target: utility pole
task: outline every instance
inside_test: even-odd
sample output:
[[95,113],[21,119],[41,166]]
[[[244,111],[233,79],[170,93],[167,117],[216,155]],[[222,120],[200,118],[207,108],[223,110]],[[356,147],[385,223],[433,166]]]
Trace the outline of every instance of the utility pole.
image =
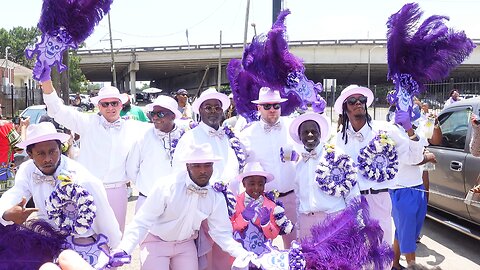
[[116,87],[117,87],[116,73],[114,55],[113,47],[112,32],[111,27],[110,10],[108,13],[109,37],[110,41],[111,56],[112,62],[111,70],[113,75],[113,86]]
[[222,32],[220,29],[220,33],[219,50],[219,55],[218,68],[217,87],[219,89],[216,89],[220,92],[221,83],[221,79],[222,69],[221,71],[222,65]]
[[248,25],[249,16],[250,0],[247,0],[246,13],[245,19],[244,36],[244,41],[243,48],[245,49],[247,41]]
[[283,0],[273,0],[272,7],[272,24],[276,22],[279,13],[280,13],[283,8],[284,4]]

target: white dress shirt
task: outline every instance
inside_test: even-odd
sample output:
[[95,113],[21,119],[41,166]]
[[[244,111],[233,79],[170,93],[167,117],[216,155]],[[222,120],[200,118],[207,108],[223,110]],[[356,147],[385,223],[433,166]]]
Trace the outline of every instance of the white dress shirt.
[[152,125],[145,134],[144,138],[137,140],[127,157],[126,168],[127,177],[134,182],[139,192],[148,197],[148,195],[155,185],[155,182],[161,177],[168,175],[172,172],[172,160],[173,158],[171,154],[172,140],[178,140],[184,131],[176,126],[174,128],[171,132],[167,133],[161,132]]
[[[378,133],[380,131],[385,131],[391,138],[395,142],[395,146],[397,151],[399,164],[413,165],[420,163],[423,159],[424,142],[422,140],[416,141],[410,140],[406,132],[401,128],[389,122],[383,122],[371,121],[371,129],[367,123],[358,131],[358,137],[364,137],[362,141],[352,135],[345,134],[348,136],[348,142],[346,145],[341,131],[337,134],[336,148],[339,149],[352,157],[355,163],[356,162],[361,148],[365,147]],[[395,187],[396,186],[395,179],[390,180],[379,183],[379,182],[369,180],[362,176],[361,172],[359,170],[357,180],[360,190],[367,190],[372,189],[376,190]],[[355,133],[350,124],[348,129],[352,132]]]
[[263,120],[257,121],[246,127],[240,134],[239,138],[246,150],[247,157],[247,162],[253,161],[257,161],[261,163],[265,171],[274,175],[274,180],[265,185],[265,191],[277,190],[282,193],[294,190],[295,166],[294,162],[288,161],[282,162],[280,155],[280,148],[293,150],[295,142],[289,136],[290,119],[285,117],[280,117],[279,121],[280,129],[274,129],[269,132],[265,131],[264,126],[267,125]]
[[[190,146],[193,145],[198,145],[206,143],[210,144],[215,155],[221,157],[220,161],[214,163],[214,175],[212,175],[212,179],[218,179],[223,182],[230,183],[230,189],[236,194],[238,194],[239,184],[237,181],[233,181],[239,172],[239,164],[235,152],[231,147],[227,135],[223,135],[223,137],[213,136],[209,134],[216,131],[201,121],[198,126],[188,131],[182,136],[177,145],[173,159],[173,163],[174,171],[177,172],[185,170],[185,163],[181,161],[186,158],[191,151]],[[221,126],[218,131],[223,130]]]
[[[404,163],[399,163],[398,171],[394,179],[396,185],[390,188],[393,189],[398,189],[408,187],[412,187],[417,186],[423,184],[423,180],[422,176],[423,172],[423,166],[406,164]],[[419,144],[423,146],[427,146],[429,141],[424,137],[422,132],[419,132],[419,128],[416,131],[419,137]],[[423,154],[422,157],[423,159]]]
[[88,170],[105,184],[119,183],[128,181],[125,170],[127,155],[137,138],[142,137],[148,124],[138,121],[126,121],[120,118],[117,123],[118,127],[105,128],[108,123],[104,117],[97,114],[89,114],[80,112],[71,107],[64,105],[55,92],[43,95],[44,101],[47,106],[49,115],[56,121],[81,136],[81,149],[78,160]]
[[[336,197],[328,194],[321,190],[316,180],[316,171],[320,160],[324,154],[324,144],[320,143],[315,149],[317,156],[316,158],[312,157],[307,160],[300,159],[296,167],[295,188],[295,192],[297,196],[298,204],[298,212],[304,214],[319,212],[329,213],[333,213],[344,209],[350,200],[361,194],[357,183],[345,197]],[[336,153],[336,157],[341,153],[337,148]]]
[[[54,174],[56,179],[62,170],[67,171],[71,174],[72,181],[78,184],[88,191],[93,197],[96,208],[96,215],[93,223],[90,229],[84,234],[77,236],[82,237],[87,237],[96,234],[103,234],[108,237],[110,246],[117,246],[121,238],[121,233],[113,212],[107,200],[106,192],[100,180],[95,177],[77,162],[63,155],[62,154],[60,164]],[[9,225],[14,223],[10,221],[5,221],[2,217],[5,211],[18,204],[24,196],[28,201],[33,195],[33,200],[36,206],[40,210],[36,213],[38,218],[47,221],[53,226],[58,228],[52,220],[49,220],[44,204],[56,187],[47,182],[35,183],[32,177],[33,173],[44,175],[35,165],[32,159],[21,164],[15,178],[15,185],[1,196],[0,201],[0,223],[4,225]],[[55,184],[59,183],[58,179]]]
[[236,257],[246,257],[248,253],[241,245],[233,239],[233,235],[232,226],[229,219],[226,203],[224,196],[221,192],[217,192],[209,185],[206,186],[207,192],[205,196],[191,192],[186,188],[190,185],[197,187],[188,175],[186,171],[160,178],[155,187],[146,199],[139,211],[135,216],[132,222],[128,224],[121,243],[118,248],[123,250],[130,254],[139,243],[144,240],[148,232],[160,238],[165,241],[182,241],[195,237],[199,230],[203,220],[207,219],[209,230],[209,234],[216,243],[225,251]]

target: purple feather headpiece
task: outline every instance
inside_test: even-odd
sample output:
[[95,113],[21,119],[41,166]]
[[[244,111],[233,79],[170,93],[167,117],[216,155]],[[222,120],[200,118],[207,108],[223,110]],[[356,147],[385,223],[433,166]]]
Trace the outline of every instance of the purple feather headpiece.
[[285,18],[291,12],[288,10],[284,10],[279,15],[276,21],[268,33],[255,36],[250,44],[245,49],[242,60],[232,59],[227,66],[227,74],[230,81],[238,112],[250,122],[256,119],[256,106],[250,102],[257,99],[260,87],[268,87],[275,90],[279,90],[282,98],[286,98],[289,100],[282,104],[282,115],[289,115],[298,107],[305,109],[309,103],[320,112],[322,112],[326,102],[319,95],[323,89],[320,83],[315,84],[304,75],[305,69],[303,65],[302,60],[290,53],[288,49],[288,43],[286,39],[286,33]]

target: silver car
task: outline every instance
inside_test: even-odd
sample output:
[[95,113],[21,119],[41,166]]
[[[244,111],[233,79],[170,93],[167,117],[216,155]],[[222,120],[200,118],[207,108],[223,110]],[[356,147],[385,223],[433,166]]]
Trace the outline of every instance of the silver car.
[[469,144],[472,134],[472,129],[470,121],[471,112],[480,115],[480,97],[459,101],[449,106],[440,113],[438,118],[443,136],[441,145],[437,146],[428,146],[429,150],[434,153],[438,162],[434,171],[430,171],[430,192],[429,205],[467,221],[480,226],[480,208],[476,205],[468,205],[462,200],[473,186],[477,184],[477,178],[480,172],[480,157],[476,157],[472,156],[469,150]]

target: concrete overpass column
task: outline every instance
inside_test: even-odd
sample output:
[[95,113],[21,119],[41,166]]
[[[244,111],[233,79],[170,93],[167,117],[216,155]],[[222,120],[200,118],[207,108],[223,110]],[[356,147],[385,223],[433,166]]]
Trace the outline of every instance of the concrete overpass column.
[[137,62],[133,62],[129,64],[129,73],[130,89],[131,95],[136,96],[136,73],[139,69],[139,63]]
[[129,92],[129,90],[131,94],[130,80],[130,76],[125,76],[123,82],[124,80],[125,92]]

